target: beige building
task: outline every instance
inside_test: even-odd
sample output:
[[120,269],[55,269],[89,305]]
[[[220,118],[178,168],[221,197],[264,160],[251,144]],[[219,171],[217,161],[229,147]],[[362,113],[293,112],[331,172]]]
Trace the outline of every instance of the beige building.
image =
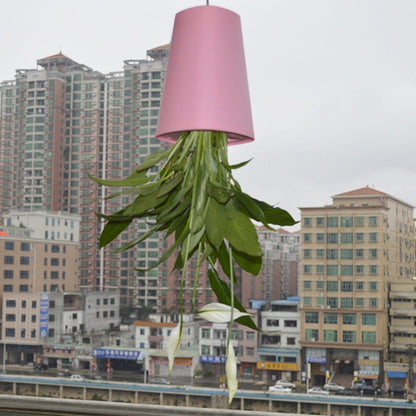
[[301,338],[303,366],[306,362],[310,383],[319,385],[330,379],[350,387],[354,377],[370,380],[384,380],[384,362],[387,356],[389,340],[388,328],[389,318],[389,284],[398,281],[410,281],[414,275],[415,233],[412,206],[388,194],[366,187],[334,196],[332,204],[326,206],[301,208],[302,234],[301,245]]

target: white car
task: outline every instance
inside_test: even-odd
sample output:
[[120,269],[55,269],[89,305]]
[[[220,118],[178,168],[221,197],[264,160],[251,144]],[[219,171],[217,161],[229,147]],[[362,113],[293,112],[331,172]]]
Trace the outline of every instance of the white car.
[[275,386],[279,386],[292,389],[296,389],[296,385],[294,383],[284,380],[278,380],[275,384]]
[[73,381],[83,381],[86,379],[82,376],[77,374],[74,374],[70,376],[70,380]]
[[334,382],[330,382],[326,384],[325,384],[323,388],[328,391],[342,391],[346,388]]
[[292,393],[292,389],[290,388],[277,385],[273,385],[275,386],[270,386],[268,390],[268,393],[277,394],[283,394]]
[[320,387],[313,387],[309,389],[308,389],[307,393],[310,394],[328,395],[329,395],[329,392],[325,390],[324,390]]

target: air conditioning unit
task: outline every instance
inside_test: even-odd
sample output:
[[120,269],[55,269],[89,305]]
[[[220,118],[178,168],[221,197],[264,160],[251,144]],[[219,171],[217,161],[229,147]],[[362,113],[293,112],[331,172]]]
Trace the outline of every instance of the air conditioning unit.
[[321,275],[318,279],[319,281],[323,281],[324,279],[323,275],[322,277]]

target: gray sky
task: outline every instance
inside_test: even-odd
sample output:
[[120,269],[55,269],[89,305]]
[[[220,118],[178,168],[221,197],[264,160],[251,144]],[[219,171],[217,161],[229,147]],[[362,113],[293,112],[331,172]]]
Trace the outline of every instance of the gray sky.
[[[329,204],[332,195],[368,185],[416,205],[416,24],[416,0],[210,0],[211,4],[231,9],[241,15],[256,139],[253,143],[234,147],[230,151],[232,162],[238,162],[251,158],[255,159],[236,175],[245,191],[270,203],[277,203],[299,219],[298,207]],[[13,79],[16,68],[35,68],[36,60],[61,51],[75,60],[102,72],[120,71],[125,59],[145,58],[146,50],[170,42],[175,13],[187,8],[205,4],[205,0],[82,0],[19,0],[1,0],[0,5],[1,22],[0,27],[0,80]]]

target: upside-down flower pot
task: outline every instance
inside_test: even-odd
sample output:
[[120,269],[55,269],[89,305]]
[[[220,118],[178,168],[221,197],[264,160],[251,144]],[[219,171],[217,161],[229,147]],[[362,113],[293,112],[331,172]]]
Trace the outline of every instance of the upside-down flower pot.
[[237,14],[226,9],[214,6],[199,6],[182,11],[176,15],[164,88],[156,137],[167,142],[175,142],[181,134],[188,131],[201,130],[226,132],[229,144],[238,144],[254,140],[254,135],[240,19]]

